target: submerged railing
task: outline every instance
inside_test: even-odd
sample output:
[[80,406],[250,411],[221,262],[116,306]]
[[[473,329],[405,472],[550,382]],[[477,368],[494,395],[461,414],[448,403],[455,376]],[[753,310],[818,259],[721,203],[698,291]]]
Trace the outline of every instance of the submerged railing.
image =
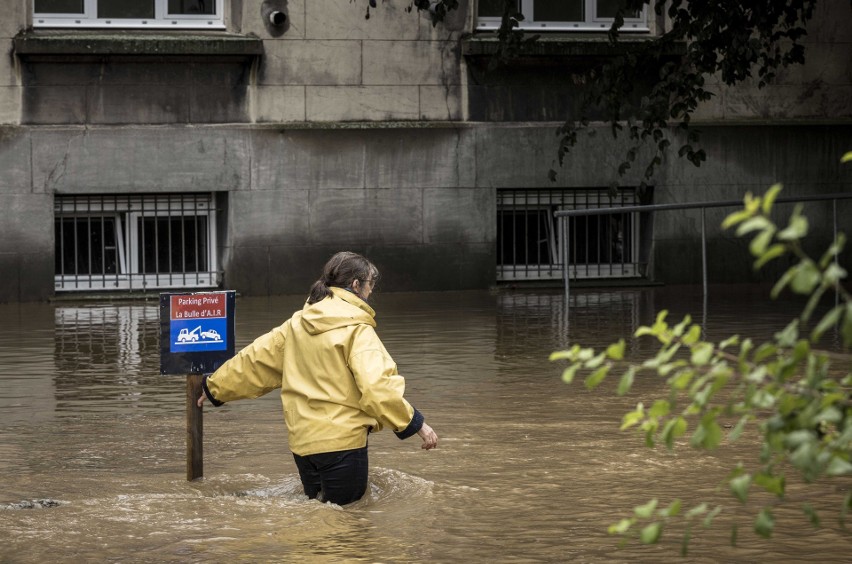
[[[701,209],[702,284],[705,306],[708,291],[707,268],[706,223],[706,210],[710,208],[731,207],[739,207],[743,206],[743,200],[727,200],[721,201],[668,204],[657,204],[626,206],[622,207],[572,210],[562,210],[554,212],[555,220],[563,222],[564,242],[562,246],[562,274],[566,299],[570,296],[570,228],[569,221],[574,217],[637,212],[647,213],[651,212],[694,209]],[[791,197],[780,197],[776,199],[776,203],[792,203],[822,201],[832,201],[833,221],[833,239],[836,239],[838,230],[837,207],[837,200],[852,199],[852,193],[833,193],[807,196]]]

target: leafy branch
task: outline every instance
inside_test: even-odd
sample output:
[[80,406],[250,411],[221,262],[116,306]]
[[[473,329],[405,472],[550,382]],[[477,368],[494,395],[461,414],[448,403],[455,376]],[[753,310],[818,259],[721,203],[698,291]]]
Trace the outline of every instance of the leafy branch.
[[590,72],[579,117],[567,120],[556,132],[559,139],[558,159],[560,167],[578,141],[578,132],[588,128],[592,115],[601,115],[609,123],[614,137],[626,131],[630,144],[618,169],[619,178],[633,167],[642,146],[650,143],[653,154],[645,164],[640,188],[644,188],[653,177],[675,139],[670,124],[686,136],[676,152],[697,167],[707,159],[705,151],[697,147],[701,132],[691,126],[692,116],[702,102],[709,101],[715,94],[707,84],[707,79],[716,76],[726,85],[741,83],[756,74],[758,89],[772,82],[779,70],[789,65],[804,63],[804,47],[799,41],[806,35],[805,26],[813,16],[816,0],[790,0],[756,3],[733,0],[699,3],[680,0],[624,0],[624,7],[618,12],[608,34],[612,45],[618,44],[625,14],[635,14],[648,5],[659,17],[666,15],[670,23],[666,32],[650,40],[631,44],[630,49]]
[[[641,362],[625,362],[626,342],[622,339],[599,352],[579,345],[551,354],[551,360],[569,361],[561,377],[570,384],[580,372],[585,373],[585,387],[595,389],[612,373],[620,372],[615,393],[625,396],[638,376],[647,372],[663,379],[669,390],[667,397],[654,400],[650,407],[641,402],[622,417],[621,430],[638,428],[650,448],[661,442],[670,450],[684,437],[693,448],[714,449],[725,440],[736,442],[751,425],[757,429],[762,439],[758,468],[752,471],[738,464],[726,479],[729,491],[744,505],[753,489],[764,490],[784,502],[788,469],[809,483],[820,479],[852,475],[852,377],[848,354],[837,367],[831,363],[838,356],[815,348],[822,336],[836,326],[847,351],[852,345],[852,297],[842,284],[848,273],[837,262],[847,240],[841,232],[818,261],[805,254],[800,243],[808,234],[808,222],[798,206],[782,228],[769,217],[781,186],[776,184],[762,196],[745,195],[744,208],[726,217],[722,226],[736,229],[737,236],[753,236],[749,245],[756,269],[781,256],[790,255],[797,261],[783,274],[771,291],[773,299],[786,290],[809,297],[801,314],[762,345],[736,335],[716,343],[702,339],[702,329],[687,316],[674,325],[667,323],[667,311],[660,311],[652,325],[637,328],[634,337],[653,337],[660,345],[655,355]],[[676,500],[662,509],[655,498],[609,528],[611,534],[634,535],[644,544],[657,543],[666,525],[678,517],[688,523],[681,548],[686,552],[693,525],[699,518],[706,527],[723,508],[700,503],[681,515],[682,501]],[[770,506],[762,506],[752,525],[757,534],[769,538],[776,522]],[[836,291],[838,303],[821,316],[810,331],[805,330],[825,292]],[[838,514],[842,526],[852,506],[852,493],[845,494]],[[801,508],[810,523],[818,526],[821,518],[807,503]],[[722,421],[736,421],[726,433]],[[852,161],[852,151],[844,156],[843,162]],[[736,540],[736,525],[731,540]]]

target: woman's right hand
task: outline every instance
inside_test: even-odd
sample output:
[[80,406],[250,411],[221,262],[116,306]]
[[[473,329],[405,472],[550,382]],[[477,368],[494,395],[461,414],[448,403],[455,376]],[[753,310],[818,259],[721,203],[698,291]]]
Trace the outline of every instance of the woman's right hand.
[[438,442],[438,436],[430,426],[424,422],[421,428],[417,433],[423,440],[423,444],[421,446],[422,449],[429,450],[436,447]]

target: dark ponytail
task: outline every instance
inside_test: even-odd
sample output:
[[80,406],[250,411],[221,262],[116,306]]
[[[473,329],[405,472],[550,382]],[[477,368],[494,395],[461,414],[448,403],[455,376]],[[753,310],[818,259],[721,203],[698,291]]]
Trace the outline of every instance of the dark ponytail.
[[377,279],[379,275],[378,269],[366,258],[356,253],[350,252],[339,252],[332,256],[325,265],[321,277],[311,286],[307,304],[314,304],[332,295],[331,286],[344,288],[350,287],[355,280],[360,280],[362,284],[369,279]]

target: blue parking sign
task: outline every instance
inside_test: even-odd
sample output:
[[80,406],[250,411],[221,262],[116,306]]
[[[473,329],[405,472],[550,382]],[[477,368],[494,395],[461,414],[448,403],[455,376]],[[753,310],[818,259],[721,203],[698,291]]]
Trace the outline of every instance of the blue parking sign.
[[234,291],[229,291],[173,294],[160,294],[161,322],[161,374],[207,373],[212,372],[234,355]]

